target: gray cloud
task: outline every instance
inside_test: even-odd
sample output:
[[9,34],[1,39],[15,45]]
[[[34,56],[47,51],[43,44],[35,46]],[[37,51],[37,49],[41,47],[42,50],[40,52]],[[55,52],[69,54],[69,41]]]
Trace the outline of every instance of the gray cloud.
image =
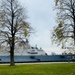
[[54,0],[19,0],[23,6],[27,8],[28,12],[29,13],[27,13],[30,18],[27,20],[29,21],[31,25],[36,31],[35,35],[33,34],[30,39],[31,46],[32,45],[33,45],[37,44],[38,46],[44,48],[42,49],[46,49],[45,52],[47,50],[48,52],[51,46],[50,33],[50,29],[51,31],[54,26],[55,26],[56,22],[55,24],[55,17],[56,13],[54,10],[53,12]]

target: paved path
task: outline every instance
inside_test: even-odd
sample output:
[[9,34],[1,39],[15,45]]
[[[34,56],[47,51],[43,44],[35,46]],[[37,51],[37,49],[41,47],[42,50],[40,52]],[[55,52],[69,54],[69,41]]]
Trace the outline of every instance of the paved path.
[[[60,64],[65,63],[75,63],[75,62],[39,62],[37,63],[15,63],[15,65],[19,65],[30,64],[57,64],[62,63]],[[11,65],[9,64],[0,64],[1,65]]]

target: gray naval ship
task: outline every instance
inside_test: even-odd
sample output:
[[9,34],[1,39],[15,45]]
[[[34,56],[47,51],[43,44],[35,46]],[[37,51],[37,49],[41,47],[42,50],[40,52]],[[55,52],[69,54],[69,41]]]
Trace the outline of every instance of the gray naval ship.
[[[25,40],[27,41],[22,41],[16,44],[15,46],[14,55],[18,56],[22,55],[20,56],[24,55],[22,56],[27,55],[25,56],[30,55],[46,55],[45,51],[41,48],[39,49],[37,46],[33,47],[30,45],[28,39]],[[6,56],[10,55],[10,50],[8,46],[2,46],[0,50],[0,56]]]
[[[14,56],[14,62],[17,63],[23,63],[27,62],[25,63],[38,62],[64,62],[62,61],[67,62],[73,62],[74,61],[75,63],[75,54],[70,54],[72,55],[68,54],[70,55],[47,55],[47,53],[45,53],[45,52],[41,47],[40,50],[37,46],[33,47],[29,44],[28,40],[24,41],[22,41],[18,43],[15,45]],[[0,49],[1,47],[0,52],[0,63],[9,63],[10,61],[10,50],[8,46],[7,47],[5,46],[1,46]]]
[[[26,38],[26,41],[21,41],[15,45],[14,56],[14,62],[20,63],[31,62],[37,62],[41,60],[39,59],[41,59],[45,60],[46,59],[47,61],[47,58],[44,57],[47,56],[47,55],[43,49],[41,48],[36,47],[38,46],[33,47],[30,45],[28,40]],[[9,63],[10,61],[10,50],[9,46],[1,46],[0,49],[0,63]],[[44,58],[45,58],[45,59],[44,59]]]

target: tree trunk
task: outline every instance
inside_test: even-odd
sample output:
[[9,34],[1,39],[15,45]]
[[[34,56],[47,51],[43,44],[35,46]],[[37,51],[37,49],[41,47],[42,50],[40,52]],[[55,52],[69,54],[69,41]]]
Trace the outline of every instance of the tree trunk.
[[15,45],[14,40],[15,42],[14,38],[15,34],[14,36],[14,25],[13,27],[14,23],[14,17],[13,4],[13,0],[11,0],[11,7],[12,15],[11,16],[12,18],[11,23],[12,21],[11,28],[11,32],[12,36],[11,39],[10,52],[10,65],[13,66],[15,65],[14,60],[14,47]]
[[74,54],[75,52],[75,15],[74,17]]
[[10,54],[10,66],[14,66],[15,65],[14,62],[14,52],[13,47],[11,47]]
[[13,37],[12,42],[10,48],[10,65],[13,66],[15,65],[14,60],[14,45],[15,47],[14,43],[14,39]]

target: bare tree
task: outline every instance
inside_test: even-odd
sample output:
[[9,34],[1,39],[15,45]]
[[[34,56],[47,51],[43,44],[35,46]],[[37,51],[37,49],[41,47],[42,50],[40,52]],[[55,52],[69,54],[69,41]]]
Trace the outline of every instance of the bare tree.
[[27,37],[30,33],[32,29],[28,22],[26,22],[27,17],[26,12],[26,8],[24,11],[24,8],[19,4],[18,0],[2,0],[1,4],[0,13],[0,43],[2,44],[6,42],[9,44],[10,50],[10,64],[11,66],[15,65],[14,60],[14,53],[15,43],[19,41],[20,39],[21,41],[23,37]]
[[[68,39],[74,40],[74,47],[75,45],[75,0],[56,0],[56,8],[58,11],[57,12],[58,22],[58,26],[54,28],[53,36],[59,40],[59,41],[63,41],[65,38],[65,41],[68,40],[67,43],[69,40]],[[61,28],[59,25],[60,23],[62,26]],[[62,34],[59,34],[60,32],[61,29]],[[73,42],[72,40],[71,43]],[[58,32],[58,30],[59,30],[59,31]],[[59,37],[60,36],[62,37]]]

